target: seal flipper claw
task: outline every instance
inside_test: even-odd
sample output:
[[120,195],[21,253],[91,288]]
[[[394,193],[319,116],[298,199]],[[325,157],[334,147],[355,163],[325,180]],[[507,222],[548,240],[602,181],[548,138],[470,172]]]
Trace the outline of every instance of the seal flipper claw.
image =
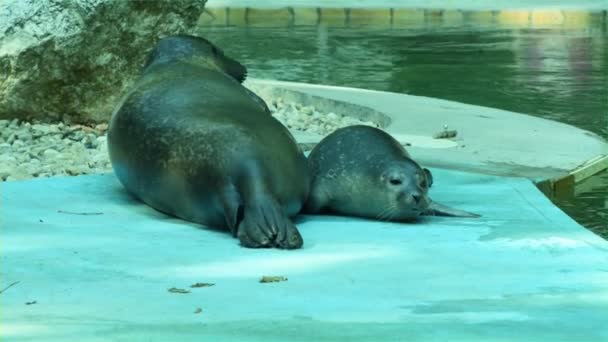
[[278,234],[275,241],[275,246],[279,248],[288,249],[296,249],[302,247],[303,243],[303,240],[298,230],[294,224],[288,219],[286,215],[283,215],[283,219],[279,226]]
[[249,236],[248,231],[244,229],[239,229],[237,236],[240,242],[243,247],[251,248],[255,248],[268,247],[257,241]]
[[243,220],[239,223],[238,228],[237,236],[243,245],[247,247],[269,247],[271,244],[272,229],[268,222],[263,208],[259,206],[255,206],[253,207],[245,207],[243,215]]
[[289,249],[293,249],[301,247],[303,243],[300,235],[297,229],[277,202],[273,198],[266,197],[257,201],[251,206],[245,206],[243,219],[239,225],[237,235],[243,246],[250,247],[275,247]]
[[449,207],[433,201],[430,202],[428,210],[426,211],[424,215],[446,216],[457,217],[465,217],[476,218],[481,217],[481,215],[469,212],[462,210]]

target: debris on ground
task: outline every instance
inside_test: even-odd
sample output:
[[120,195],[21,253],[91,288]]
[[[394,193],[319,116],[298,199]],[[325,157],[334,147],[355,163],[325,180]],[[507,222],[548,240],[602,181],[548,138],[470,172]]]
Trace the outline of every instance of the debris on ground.
[[258,281],[261,283],[265,283],[280,282],[289,280],[285,277],[283,276],[264,276]]
[[175,293],[186,294],[191,292],[189,290],[181,289],[173,287],[173,288],[168,289],[168,292],[173,293]]
[[193,284],[189,287],[193,288],[210,287],[216,285],[212,283],[196,283],[194,284]]

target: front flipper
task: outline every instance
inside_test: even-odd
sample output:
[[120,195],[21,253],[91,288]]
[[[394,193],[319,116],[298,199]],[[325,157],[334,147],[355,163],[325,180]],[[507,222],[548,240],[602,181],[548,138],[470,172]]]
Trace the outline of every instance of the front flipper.
[[274,247],[288,249],[294,249],[299,248],[303,245],[303,241],[299,232],[277,201],[270,197],[266,197],[244,207],[243,220],[239,223],[237,236],[243,246],[252,248],[267,247]]
[[442,216],[461,217],[465,217],[476,218],[481,217],[481,215],[461,210],[449,207],[436,202],[431,202],[428,209],[423,215],[436,216]]

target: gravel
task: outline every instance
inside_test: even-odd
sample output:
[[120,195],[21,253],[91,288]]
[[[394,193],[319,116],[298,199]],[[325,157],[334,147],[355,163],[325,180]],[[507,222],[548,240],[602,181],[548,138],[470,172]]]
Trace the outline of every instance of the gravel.
[[[75,175],[110,172],[112,171],[107,150],[106,138],[107,124],[99,124],[95,126],[69,125],[60,122],[48,124],[13,120],[0,120],[0,180],[5,181],[12,181],[40,177],[48,177],[58,175]],[[337,128],[357,124],[378,125],[371,122],[363,122],[351,117],[345,116],[330,112],[324,113],[318,111],[312,106],[304,106],[297,103],[285,102],[280,98],[266,101],[273,115],[292,131],[301,131],[323,135],[327,135]]]
[[76,175],[111,171],[107,150],[106,139],[107,124],[100,124],[92,127],[77,125],[66,125],[62,122],[50,124],[0,120],[0,178],[4,181],[9,181],[25,179],[36,177],[47,177],[55,175]]
[[380,127],[377,123],[359,120],[353,117],[340,115],[332,112],[326,113],[319,112],[314,106],[305,106],[298,103],[288,102],[284,102],[281,98],[277,98],[266,101],[269,108],[273,114],[273,116],[279,120],[291,131],[301,131],[318,134],[324,136],[339,128],[352,125],[362,124]]

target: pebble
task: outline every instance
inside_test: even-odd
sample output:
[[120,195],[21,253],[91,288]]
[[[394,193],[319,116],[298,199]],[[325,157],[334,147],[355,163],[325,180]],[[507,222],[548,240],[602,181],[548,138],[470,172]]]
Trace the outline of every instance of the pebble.
[[39,124],[35,124],[31,126],[32,130],[37,131],[43,134],[45,134],[49,133],[50,129],[50,126]]
[[[103,123],[90,127],[70,124],[66,122],[56,122],[48,124],[37,122],[24,122],[16,120],[0,120],[0,181],[11,181],[39,177],[49,177],[57,175],[75,175],[110,172],[112,171],[107,149],[107,123]],[[338,128],[355,124],[365,124],[380,127],[374,122],[363,122],[355,118],[332,112],[324,113],[313,106],[290,102],[279,98],[265,99],[274,117],[280,121],[292,131],[303,131],[326,135]]]
[[56,156],[60,153],[59,152],[53,149],[46,149],[45,151],[44,149],[43,155],[48,158],[50,157],[51,158]]

